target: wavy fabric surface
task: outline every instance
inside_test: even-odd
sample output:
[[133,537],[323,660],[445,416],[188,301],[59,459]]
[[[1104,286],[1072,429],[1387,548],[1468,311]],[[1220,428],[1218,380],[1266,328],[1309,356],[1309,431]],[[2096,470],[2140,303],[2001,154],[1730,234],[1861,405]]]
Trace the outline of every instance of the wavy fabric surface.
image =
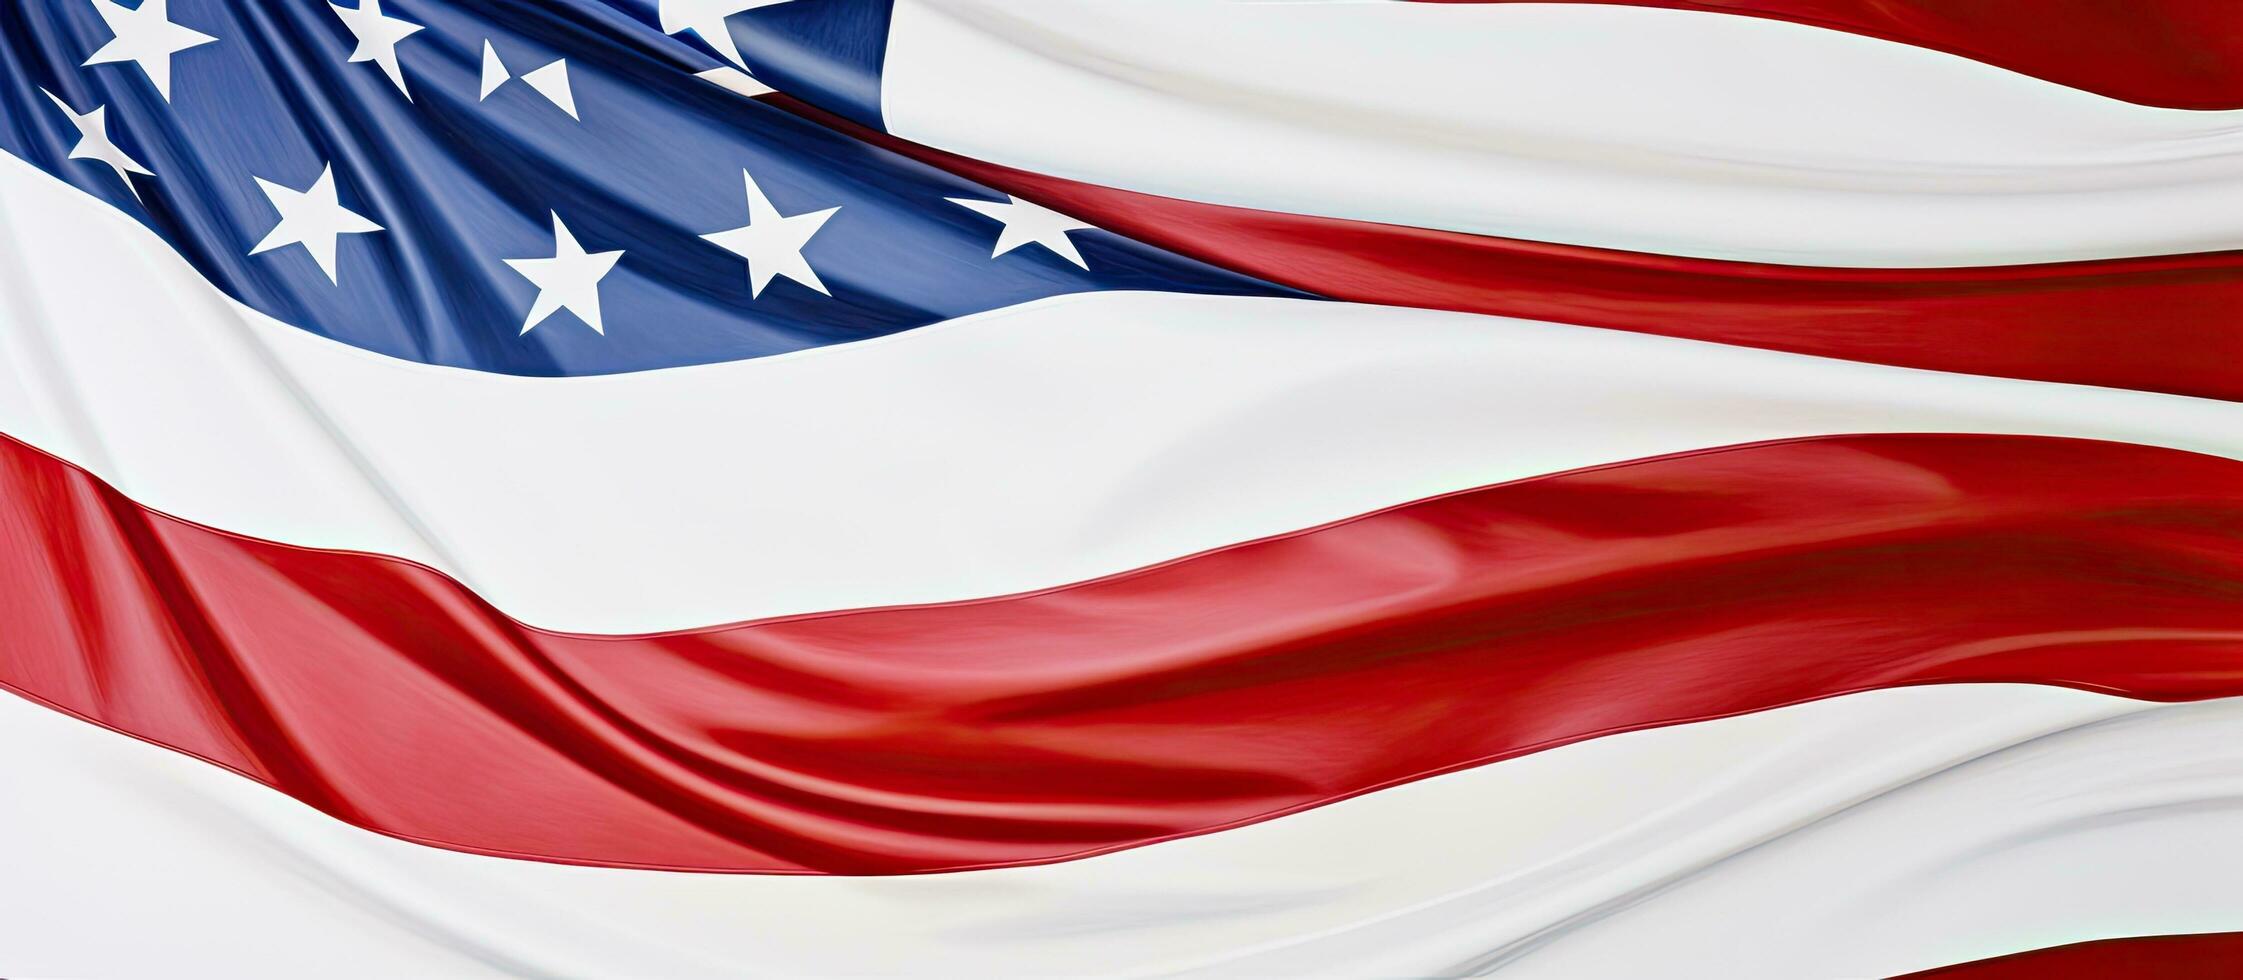
[[[652,873],[491,858],[410,844],[359,831],[250,781],[25,702],[0,697],[0,758],[16,791],[0,796],[0,839],[40,842],[11,854],[11,879],[40,887],[0,889],[0,939],[15,973],[123,975],[242,972],[248,949],[271,976],[334,972],[343,962],[368,975],[801,976],[1304,975],[1781,978],[1891,975],[2085,938],[2218,930],[2243,913],[2232,883],[2243,867],[2232,817],[2243,787],[2232,747],[2243,726],[2235,700],[2167,706],[2040,686],[1943,685],[1871,692],[1710,722],[1613,735],[1406,785],[1244,828],[1066,863],[955,874],[866,878]],[[1769,924],[1753,943],[1736,942],[1737,922]]]
[[[2243,405],[2212,400],[1924,372],[1514,320],[1293,300],[1123,292],[1076,295],[909,332],[877,343],[679,371],[533,382],[378,358],[273,321],[223,297],[136,224],[21,164],[0,159],[0,244],[13,308],[0,335],[0,430],[80,465],[154,509],[259,538],[400,556],[441,569],[514,617],[545,628],[608,633],[649,632],[843,608],[970,599],[1088,579],[1456,490],[1585,467],[1746,442],[1890,430],[2063,436],[2147,444],[2243,459]],[[130,279],[133,290],[104,289],[107,275]]]
[[2234,250],[2243,234],[2226,217],[2243,197],[2243,111],[2187,112],[2128,104],[1928,49],[1753,17],[1603,4],[1211,3],[1177,0],[1020,5],[998,0],[898,0],[883,72],[883,126],[891,134],[969,157],[1073,180],[1190,200],[1588,247],[1786,265],[1874,268],[1976,267]]
[[526,630],[431,571],[401,562],[243,540],[137,509],[106,486],[18,444],[0,453],[6,534],[0,683],[77,714],[229,765],[343,818],[412,839],[491,853],[626,866],[840,873],[922,872],[1066,858],[1236,825],[1433,773],[1621,730],[1728,715],[1881,686],[1954,681],[2052,683],[2168,701],[2243,694],[2243,462],[2124,445],[1983,437],[1883,436],[1740,447],[1493,487],[1081,585],[985,602],[830,614],[636,638]]
[[0,682],[0,864],[0,974],[667,974],[1880,976],[1947,966],[2092,972],[2140,953],[2168,965],[2224,959],[2219,940],[2082,941],[2234,931],[2235,708],[2243,702],[2243,335],[2236,331],[2243,109],[2220,57],[2230,11],[2191,0],[2049,6],[2032,32],[2006,7],[1805,0],[1540,4],[671,0],[227,4],[216,0],[34,0],[0,9]]
[[2228,327],[2243,315],[2243,253],[2229,251],[2160,257],[1952,269],[1849,269],[1722,261],[1554,244],[1188,201],[1051,177],[867,134],[868,139],[1138,239],[1336,299],[1534,318],[1910,367],[2162,391],[2229,399],[2243,397],[2243,334]]
[[[2238,267],[2228,202],[2243,116],[2134,107],[1945,55],[1813,28],[1698,12],[1591,5],[1479,5],[1428,10],[1389,4],[1082,4],[1032,12],[1004,2],[905,0],[886,70],[888,132],[944,151],[920,157],[1138,238],[1334,298],[1513,315],[1928,368],[2236,398]],[[2189,17],[2223,15],[2182,3],[2166,18],[2136,4],[2110,15],[2187,45]],[[2034,23],[2092,29],[2036,10]]]
[[[420,97],[374,70],[318,73],[275,53],[342,65],[353,38],[325,3],[179,5],[180,17],[227,41],[178,52],[174,94],[114,84],[95,92],[78,66],[106,33],[97,3],[40,1],[0,10],[0,148],[74,181],[155,229],[229,296],[304,329],[397,358],[536,377],[611,373],[748,358],[864,339],[1052,295],[1098,289],[1266,294],[1287,292],[1106,233],[1084,233],[1085,266],[1033,253],[992,262],[986,221],[947,200],[991,198],[984,188],[696,79],[710,59],[598,2],[423,4],[410,9],[421,29],[408,36]],[[612,316],[593,330],[524,322],[539,290],[504,261],[552,250],[557,219],[591,251],[624,253],[600,285]],[[750,192],[786,216],[837,209],[802,248],[817,288],[767,288],[740,274],[740,258],[702,239],[751,217]],[[322,181],[377,229],[333,238],[324,262],[305,250],[260,248],[275,213],[273,185],[291,193]],[[81,135],[69,117],[101,108],[148,176],[136,181],[71,156]],[[523,65],[562,63],[570,95],[568,114],[523,83],[480,92],[479,57]],[[628,146],[660,146],[655,155],[613,152]]]

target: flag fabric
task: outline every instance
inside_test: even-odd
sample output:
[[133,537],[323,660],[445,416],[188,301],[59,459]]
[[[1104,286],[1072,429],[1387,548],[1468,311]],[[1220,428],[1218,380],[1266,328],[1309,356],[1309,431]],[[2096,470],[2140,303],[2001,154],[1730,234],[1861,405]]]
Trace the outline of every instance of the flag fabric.
[[16,0],[0,7],[0,961],[4,976],[1838,976],[2166,973],[2237,963],[2243,739],[2243,8],[2201,0],[2008,8],[1834,0],[1602,3],[1251,3],[1210,0]]

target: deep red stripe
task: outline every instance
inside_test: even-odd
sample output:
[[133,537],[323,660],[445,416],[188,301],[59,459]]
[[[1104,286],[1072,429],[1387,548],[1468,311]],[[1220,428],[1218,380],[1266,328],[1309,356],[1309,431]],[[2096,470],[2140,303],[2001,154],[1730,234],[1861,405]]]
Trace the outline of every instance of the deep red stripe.
[[2243,256],[2241,252],[1954,269],[1837,269],[1709,260],[1544,243],[1200,203],[1098,186],[973,160],[872,131],[785,96],[768,96],[773,103],[959,175],[1025,197],[1117,233],[1280,284],[1340,300],[1505,315],[1918,368],[2243,400]]
[[[1799,0],[1557,0],[1561,2],[1596,2],[1756,16],[1843,31],[1944,51],[2113,98],[2156,106],[2191,109],[2243,109],[2243,4],[2228,0]],[[1442,3],[1524,2],[1520,0],[1419,0]]]
[[2243,932],[2110,939],[2055,947],[1910,974],[1909,980],[2144,980],[2230,980],[2243,974]]
[[1891,435],[1770,443],[1612,466],[1476,490],[1070,587],[986,601],[848,612],[639,637],[566,636],[518,625],[439,574],[397,559],[294,547],[234,536],[147,511],[81,471],[11,441],[0,453],[0,682],[81,716],[225,764],[361,826],[461,849],[601,864],[776,872],[912,872],[1056,860],[1254,821],[1394,783],[1605,733],[1745,712],[1862,689],[1947,681],[2037,681],[2168,700],[2243,693],[2243,462],[2138,446],[2027,437]]

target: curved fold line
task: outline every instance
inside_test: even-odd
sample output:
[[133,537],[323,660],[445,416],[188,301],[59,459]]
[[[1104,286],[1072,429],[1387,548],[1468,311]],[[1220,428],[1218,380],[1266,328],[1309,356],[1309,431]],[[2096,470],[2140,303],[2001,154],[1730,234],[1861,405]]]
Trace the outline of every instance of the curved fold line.
[[[196,682],[165,657],[230,670],[215,683],[232,732],[281,754],[239,756],[233,765],[346,819],[412,839],[562,862],[774,873],[909,873],[1054,862],[1239,826],[1418,779],[1613,733],[1747,713],[1870,689],[1947,682],[2028,682],[2168,701],[2242,694],[2243,463],[2149,447],[2028,436],[1841,436],[1729,447],[1470,490],[1085,582],[985,600],[799,615],[695,630],[616,636],[563,633],[516,624],[451,578],[404,559],[276,545],[155,514],[43,453],[0,439],[0,488],[0,507],[49,497],[140,514],[142,530],[87,548],[83,528],[38,519],[0,521],[29,592],[0,596],[0,626],[22,639],[0,654],[0,683],[160,744],[211,747],[213,735],[170,708]],[[98,587],[108,623],[138,624],[139,643],[94,643],[54,622]],[[133,689],[91,696],[49,665],[92,657],[132,663]],[[86,555],[87,573],[56,577],[63,550]],[[412,787],[428,780],[481,788],[431,796]],[[121,552],[153,580],[105,565]],[[540,821],[543,809],[604,817]]]
[[1510,238],[1188,200],[1084,182],[979,160],[873,130],[782,93],[761,100],[839,132],[1164,249],[1262,280],[1335,300],[1526,318],[1912,368],[2243,400],[2243,335],[2227,326],[2243,312],[2243,251],[1971,267],[1845,268],[1701,258]]

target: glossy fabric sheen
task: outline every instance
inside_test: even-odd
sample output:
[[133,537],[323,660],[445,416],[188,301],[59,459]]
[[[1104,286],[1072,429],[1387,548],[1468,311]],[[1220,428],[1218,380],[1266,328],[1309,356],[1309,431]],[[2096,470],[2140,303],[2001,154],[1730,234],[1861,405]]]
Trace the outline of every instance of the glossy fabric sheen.
[[1781,265],[1897,269],[1981,267],[2243,250],[2243,228],[2225,218],[2243,208],[2243,111],[2192,112],[2136,105],[1921,47],[1761,18],[1609,4],[1212,3],[1190,0],[1030,4],[999,0],[896,0],[883,85],[884,126],[891,134],[981,160],[1090,183],[1213,203],[1590,247]]
[[[788,977],[1425,977],[1491,974],[1515,980],[1771,980],[1888,976],[2075,940],[2217,931],[2243,920],[2243,841],[2231,831],[2243,799],[2243,700],[2162,704],[2039,685],[1944,684],[1871,691],[1739,716],[1598,738],[1408,784],[1250,826],[1077,861],[936,875],[869,877],[650,872],[503,859],[418,845],[362,831],[229,771],[0,694],[0,852],[11,886],[0,890],[0,970],[10,976],[275,978],[528,976],[689,978]],[[1707,923],[1759,923],[1751,944]]]
[[[12,58],[0,62],[0,144],[151,224],[222,288],[284,321],[372,350],[435,363],[530,375],[605,373],[742,358],[864,338],[1057,293],[1103,288],[1307,293],[1354,301],[1504,314],[1913,367],[2242,398],[2243,336],[2225,327],[2243,312],[2237,252],[1978,268],[1846,269],[1736,262],[1547,243],[1181,201],[1022,171],[918,147],[856,126],[879,123],[877,50],[887,42],[887,4],[856,1],[811,19],[799,3],[760,8],[737,17],[732,36],[753,68],[808,102],[740,100],[687,74],[716,63],[693,43],[656,32],[651,4],[500,5],[469,15],[440,4],[390,6],[430,27],[399,48],[418,98],[407,104],[370,65],[343,63],[348,41],[332,14],[314,8],[259,16],[182,0],[177,19],[206,25],[223,40],[179,55],[176,99],[159,102],[126,64],[83,73],[74,62],[105,35],[88,6],[65,4],[0,12]],[[736,222],[737,166],[757,171],[783,212],[844,207],[807,253],[828,281],[852,284],[830,299],[786,281],[751,299],[737,259],[694,237]],[[517,332],[535,289],[499,261],[550,247],[546,209],[562,203],[588,247],[626,249],[620,274],[601,288],[620,326],[602,337],[564,315],[528,335]],[[334,161],[345,203],[383,222],[387,232],[343,237],[343,283],[329,284],[300,250],[245,254],[273,218],[251,176],[301,186]],[[1107,229],[1081,232],[1092,269],[1079,270],[1038,247],[989,258],[992,226],[942,198],[998,196],[992,188],[1017,192]],[[521,65],[566,53],[585,120],[569,121],[518,86],[469,102],[481,38]],[[159,176],[139,179],[144,207],[99,163],[65,159],[73,134],[40,87],[81,107],[112,104],[112,132]],[[612,148],[660,143],[659,174],[625,162]],[[311,56],[276,64],[259,43],[309,45]],[[332,126],[323,116],[350,112],[389,121],[376,129]],[[2175,4],[2174,23],[2212,14]],[[238,138],[255,115],[259,140]]]
[[[353,37],[326,4],[175,0],[171,20],[220,39],[176,54],[168,103],[131,63],[79,67],[110,35],[88,2],[0,5],[0,146],[145,222],[225,292],[282,321],[372,351],[422,362],[527,376],[603,374],[741,359],[863,339],[1059,294],[1105,289],[1268,294],[1288,291],[1100,231],[1074,232],[1087,271],[1037,247],[991,257],[998,225],[946,199],[1005,200],[999,193],[694,78],[713,58],[622,10],[586,0],[468,4],[391,0],[382,12],[425,26],[397,46],[410,101],[373,64],[348,62]],[[840,207],[802,252],[832,296],[783,279],[753,296],[743,259],[698,236],[749,224],[744,169],[785,216]],[[564,313],[523,332],[537,289],[504,260],[554,255],[552,215],[558,214],[588,251],[624,250],[617,270],[599,283],[605,334]],[[279,219],[256,180],[303,190],[331,166],[340,204],[385,229],[341,236],[335,282],[299,246],[249,254]],[[104,164],[67,158],[79,135],[46,91],[82,112],[106,105],[109,134],[155,176],[133,178],[138,198]],[[484,44],[521,71],[564,58],[579,120],[519,84],[476,97]],[[845,113],[856,103],[828,96]]]
[[[1918,368],[2243,400],[2243,332],[2231,328],[2243,315],[2243,251],[1979,268],[1885,269],[1823,268],[1703,259],[1546,243],[1191,201],[1096,185],[987,163],[858,129],[859,135],[947,170],[1040,202],[1140,241],[1223,264],[1240,272],[1337,299],[1538,319]],[[849,124],[782,96],[771,100],[845,129]]]
[[[1976,0],[1624,0],[1629,5],[1755,16],[1844,31],[1940,50],[2120,99],[2149,105],[2188,109],[2243,108],[2243,6],[2224,0],[2036,0],[2030,3]],[[1517,0],[1415,0],[1434,3],[1521,2]],[[1609,0],[1530,0],[1534,2],[1613,2]]]
[[584,863],[759,872],[904,873],[1060,860],[1253,821],[1406,780],[1611,732],[1726,715],[1875,687],[1952,681],[2039,682],[2173,701],[2243,693],[2233,666],[2243,643],[2243,467],[2229,460],[2124,444],[2019,437],[1848,436],[1738,447],[1504,484],[1056,590],[975,602],[844,612],[648,636],[562,635],[521,626],[421,565],[244,539],[148,512],[76,469],[15,443],[6,444],[0,546],[0,682],[85,718],[225,764],[360,826],[457,849]]
[[[675,371],[536,382],[369,356],[228,302],[141,226],[20,161],[0,160],[0,267],[17,270],[7,295],[30,313],[0,321],[0,431],[82,466],[153,509],[270,541],[406,557],[445,571],[515,618],[550,629],[633,634],[836,609],[975,599],[1084,580],[1457,490],[1646,457],[1776,439],[1881,431],[2038,435],[2130,442],[2243,459],[2243,403],[1929,372],[1490,316],[1283,299],[1108,291],[1065,297],[829,351]],[[134,290],[107,289],[95,270],[135,281]]]
[[[1431,778],[1249,826],[1071,862],[934,875],[868,877],[650,872],[503,859],[412,844],[362,831],[229,771],[0,694],[0,852],[11,886],[0,890],[0,971],[12,976],[299,978],[339,973],[376,977],[532,976],[689,978],[790,977],[1427,977],[1489,974],[1522,980],[1770,980],[1888,976],[2080,939],[2218,931],[2243,919],[2243,841],[2231,831],[2243,799],[2243,700],[2162,704],[2039,685],[1944,684],[1872,691],[1722,719],[1613,735]],[[1751,944],[1707,923],[1759,923]]]

